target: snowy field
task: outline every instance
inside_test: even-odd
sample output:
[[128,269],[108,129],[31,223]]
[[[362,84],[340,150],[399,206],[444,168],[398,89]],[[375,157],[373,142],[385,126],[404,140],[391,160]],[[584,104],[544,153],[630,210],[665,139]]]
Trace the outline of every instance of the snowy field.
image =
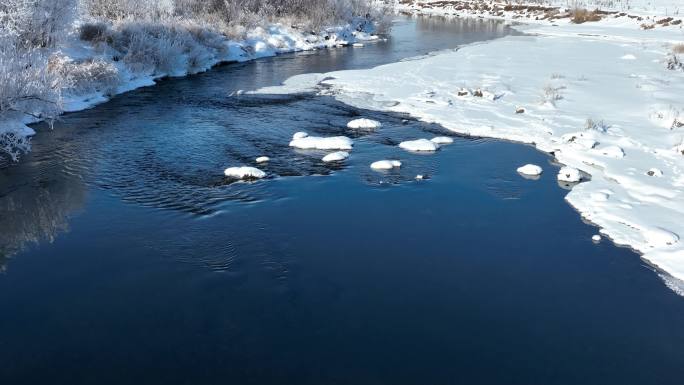
[[[531,144],[555,157],[558,162],[578,170],[581,184],[558,182],[570,191],[566,199],[584,218],[600,227],[601,234],[611,238],[616,244],[630,246],[643,254],[643,258],[664,272],[667,284],[681,293],[684,275],[684,172],[684,68],[679,63],[684,35],[680,24],[644,29],[629,18],[609,18],[601,21],[578,24],[570,22],[539,22],[517,26],[526,35],[509,37],[438,54],[364,70],[302,75],[289,79],[283,86],[259,90],[264,93],[284,93],[317,90],[351,105],[379,110],[408,113],[425,121],[438,123],[452,131],[468,135],[498,138]],[[423,10],[435,14],[441,10],[431,7]],[[661,12],[672,5],[651,7]],[[640,17],[646,19],[652,16],[643,12]],[[443,13],[452,14],[448,7]]]

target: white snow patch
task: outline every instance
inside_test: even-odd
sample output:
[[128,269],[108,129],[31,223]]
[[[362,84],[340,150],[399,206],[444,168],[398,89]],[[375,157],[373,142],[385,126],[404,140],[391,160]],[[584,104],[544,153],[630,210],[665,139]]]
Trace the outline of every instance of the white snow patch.
[[351,121],[347,123],[347,127],[351,129],[375,129],[380,127],[383,125],[379,122],[374,120],[363,118],[359,118],[361,119],[356,119]]
[[257,157],[256,160],[257,163],[265,163],[270,161],[270,158],[266,156],[259,156],[261,157]]
[[305,138],[309,136],[308,133],[304,132],[296,132],[292,137],[293,140]]
[[395,168],[398,168],[402,166],[401,162],[397,160],[381,160],[379,161],[373,162],[370,166],[371,169],[378,170],[387,170]]
[[535,176],[541,175],[543,171],[541,167],[537,165],[531,164],[527,164],[523,166],[522,166],[517,169],[517,172],[521,174]]
[[627,54],[623,56],[622,55],[621,59],[626,60],[634,60],[638,59],[632,54]]
[[566,166],[567,167],[562,167],[559,171],[557,178],[559,181],[573,183],[580,182],[582,178],[581,174],[579,170],[575,168]]
[[596,234],[592,236],[592,241],[596,242],[600,242],[602,238],[600,235]]
[[439,150],[439,145],[436,143],[427,139],[418,139],[416,140],[404,141],[399,144],[399,147],[408,151],[417,152],[433,152]]
[[349,152],[343,151],[338,151],[325,155],[322,159],[322,161],[328,163],[326,162],[331,162],[340,161],[346,159],[350,156]]
[[242,167],[231,167],[224,170],[224,175],[228,177],[239,179],[260,179],[265,177],[266,173],[258,168],[252,167],[244,166]]
[[443,145],[450,144],[454,142],[453,138],[445,136],[439,136],[431,139],[432,142],[439,145]]
[[349,138],[344,136],[326,137],[318,137],[308,136],[301,138],[293,139],[289,144],[289,146],[301,149],[337,150],[351,150],[354,142]]

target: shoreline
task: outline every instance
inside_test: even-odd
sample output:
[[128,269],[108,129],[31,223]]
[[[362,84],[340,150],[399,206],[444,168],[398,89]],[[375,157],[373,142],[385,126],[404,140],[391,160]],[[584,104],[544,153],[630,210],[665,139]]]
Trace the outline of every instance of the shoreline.
[[[308,34],[294,28],[276,24],[263,28],[259,27],[249,33],[246,39],[234,42],[226,37],[222,43],[225,50],[225,55],[213,57],[198,69],[181,68],[175,73],[135,73],[120,62],[107,58],[106,62],[113,65],[118,72],[119,80],[113,92],[97,91],[85,94],[73,95],[65,94],[60,102],[62,106],[60,115],[86,110],[106,102],[117,96],[140,88],[153,86],[159,82],[171,78],[178,78],[206,72],[218,66],[248,62],[259,59],[290,53],[347,47],[360,43],[370,43],[382,39],[372,31],[358,30],[353,22],[344,25],[326,28],[316,35]],[[30,138],[37,133],[31,126],[50,120],[19,113],[14,113],[0,120],[0,135],[14,134],[28,140],[28,149],[9,154],[9,165],[20,160],[20,156],[30,151]],[[107,55],[97,52],[98,48],[87,42],[73,39],[65,46],[57,49],[52,53],[68,62],[83,62],[103,59]]]
[[[282,86],[258,90],[259,93],[283,93],[314,91],[330,94],[342,102],[358,107],[408,114],[423,121],[437,123],[455,133],[508,140],[532,145],[551,156],[559,163],[579,169],[592,177],[574,186],[564,199],[586,220],[594,225],[615,244],[631,248],[656,269],[668,286],[679,294],[684,294],[684,225],[679,220],[684,214],[684,152],[684,132],[677,123],[684,115],[676,96],[684,93],[684,71],[668,70],[665,65],[670,41],[679,41],[679,31],[665,28],[655,32],[666,37],[664,42],[648,30],[603,25],[599,23],[560,26],[523,24],[515,27],[528,35],[506,37],[479,44],[467,45],[454,52],[443,52],[407,63],[396,63],[360,71],[345,71],[292,77]],[[515,114],[517,106],[526,107],[526,113]],[[408,74],[391,78],[387,74]],[[638,40],[638,45],[625,43]]]

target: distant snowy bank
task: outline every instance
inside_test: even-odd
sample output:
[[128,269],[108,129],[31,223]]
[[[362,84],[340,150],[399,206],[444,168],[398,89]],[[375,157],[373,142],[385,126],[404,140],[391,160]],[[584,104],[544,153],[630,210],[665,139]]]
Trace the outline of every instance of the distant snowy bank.
[[[359,107],[410,114],[424,121],[437,123],[452,131],[468,135],[499,138],[533,144],[566,166],[558,176],[559,182],[572,188],[566,199],[585,218],[601,228],[601,234],[609,237],[617,244],[630,246],[643,254],[643,258],[675,278],[684,280],[684,119],[684,66],[673,65],[684,52],[684,33],[678,24],[644,29],[637,24],[614,17],[591,23],[549,22],[515,26],[529,35],[508,37],[371,69],[296,76],[280,87],[269,87],[258,92],[279,93],[315,91],[333,96],[342,102]],[[537,173],[541,170],[529,168],[521,171]]]
[[399,12],[417,15],[456,17],[472,17],[519,21],[528,23],[545,24],[564,24],[568,23],[579,24],[600,22],[605,26],[637,27],[643,30],[660,29],[681,29],[684,25],[684,3],[680,0],[617,0],[613,1],[597,0],[519,0],[514,2],[498,0],[397,0],[394,5]]

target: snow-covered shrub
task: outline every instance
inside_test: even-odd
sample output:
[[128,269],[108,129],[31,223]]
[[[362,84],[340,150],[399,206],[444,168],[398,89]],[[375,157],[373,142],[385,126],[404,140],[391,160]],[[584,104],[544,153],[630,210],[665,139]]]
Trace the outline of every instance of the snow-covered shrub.
[[215,31],[209,29],[202,25],[192,22],[186,22],[181,24],[198,44],[211,50],[221,56],[223,56],[228,53],[228,48],[226,44],[227,37]]
[[47,57],[39,50],[25,50],[14,47],[0,47],[0,119],[10,114],[14,115],[19,114],[31,116],[42,119],[56,117],[60,111],[60,79],[48,70]]
[[366,0],[175,0],[175,14],[203,21],[213,25],[221,24],[230,30],[232,26],[239,25],[248,28],[274,21],[289,22],[293,25],[298,25],[308,29],[318,30],[327,25],[337,24],[341,21],[349,22],[355,17],[361,17],[373,20],[378,25],[385,27],[389,26],[389,16],[390,6],[383,3]]
[[[15,123],[28,119],[55,119],[61,111],[61,94],[60,79],[48,70],[47,59],[43,53],[37,50],[25,50],[14,47],[0,47],[0,152],[16,161],[20,154],[29,150],[30,146],[27,129],[21,124]],[[11,124],[7,122],[16,122]]]
[[96,92],[101,92],[107,95],[113,94],[120,81],[119,72],[116,66],[112,63],[101,58],[90,59],[80,62],[76,62],[64,56],[54,56],[50,58],[48,66],[49,70],[57,75],[61,79],[63,92],[77,95],[81,95]]
[[161,23],[139,22],[134,21],[123,24],[117,32],[112,36],[112,45],[118,51],[124,54],[123,61],[134,72],[150,74],[167,74],[172,75],[187,67],[186,60],[184,53],[182,30]]
[[669,70],[684,70],[684,64],[677,54],[673,53],[667,56],[666,65]]
[[89,15],[97,19],[113,21],[128,19],[141,20],[162,20],[167,19],[173,15],[175,11],[175,4],[174,0],[80,0],[82,6]]

